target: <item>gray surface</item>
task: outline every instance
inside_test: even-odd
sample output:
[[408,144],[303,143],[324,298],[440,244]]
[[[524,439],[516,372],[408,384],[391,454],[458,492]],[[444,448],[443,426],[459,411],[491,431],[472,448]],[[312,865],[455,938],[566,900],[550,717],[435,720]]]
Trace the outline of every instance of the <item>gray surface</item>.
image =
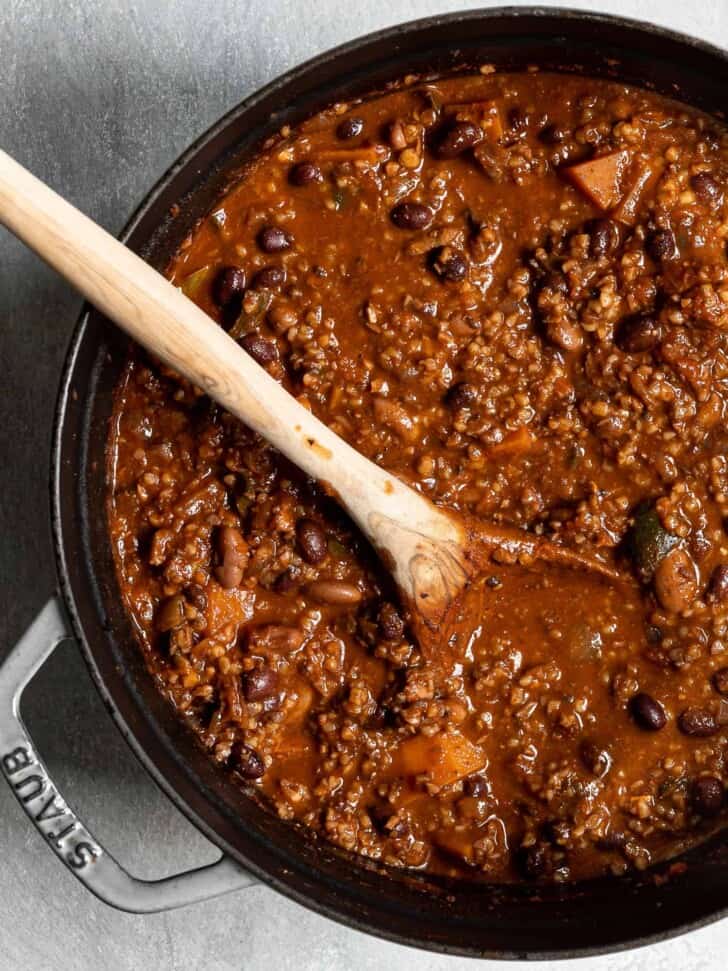
[[[338,42],[397,21],[478,4],[409,0],[320,0],[315,4],[289,0],[136,0],[0,0],[0,56],[4,75],[0,103],[0,145],[109,229],[117,232],[148,187],[196,135],[249,92],[292,65]],[[94,901],[56,862],[0,782],[0,968],[57,969],[197,969],[347,969],[392,968],[451,971],[473,966],[470,962],[421,953],[369,938],[326,921],[262,887],[172,914],[141,918],[119,914]],[[80,304],[75,294],[17,243],[0,230],[0,354],[4,377],[0,399],[0,588],[3,592],[2,644],[15,641],[55,584],[47,524],[47,459],[53,403],[62,356]],[[26,705],[28,721],[52,771],[82,815],[112,851],[140,876],[160,876],[188,864],[212,860],[215,852],[160,795],[128,753],[109,721],[72,645],[59,651],[33,686]],[[571,969],[719,969],[728,944],[728,921],[667,944],[606,958],[551,965]],[[728,7],[723,0],[689,4],[681,0],[605,0],[600,4],[564,0],[564,5],[617,12],[676,27],[719,43],[728,43]]]

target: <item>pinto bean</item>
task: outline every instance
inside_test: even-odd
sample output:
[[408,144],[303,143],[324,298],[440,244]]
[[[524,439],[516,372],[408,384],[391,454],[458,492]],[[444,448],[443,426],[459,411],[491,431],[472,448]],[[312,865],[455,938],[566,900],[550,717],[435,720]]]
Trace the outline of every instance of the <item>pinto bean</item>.
[[698,592],[697,571],[694,563],[688,552],[680,547],[674,549],[659,562],[655,570],[654,579],[655,594],[662,607],[669,611],[680,612],[688,608],[695,600]]
[[185,598],[181,595],[177,594],[169,598],[163,602],[157,612],[155,620],[157,629],[161,632],[166,632],[174,629],[182,625],[185,619]]
[[354,584],[339,580],[317,580],[307,585],[306,592],[316,601],[325,604],[335,606],[352,606],[360,603],[363,598],[362,591]]
[[215,573],[217,579],[224,588],[229,589],[239,586],[244,574],[244,570],[247,563],[248,553],[248,546],[237,528],[231,527],[222,527],[218,535],[218,548],[222,563],[216,568]]
[[237,743],[234,747],[232,753],[232,762],[237,772],[246,780],[255,780],[261,778],[265,773],[265,765],[259,754],[251,747],[242,743]]

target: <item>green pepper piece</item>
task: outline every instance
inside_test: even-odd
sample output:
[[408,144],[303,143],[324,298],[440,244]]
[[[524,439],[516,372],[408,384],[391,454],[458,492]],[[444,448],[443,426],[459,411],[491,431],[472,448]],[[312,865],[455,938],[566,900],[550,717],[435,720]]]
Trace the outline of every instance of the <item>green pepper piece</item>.
[[649,582],[652,578],[658,564],[679,542],[679,538],[664,528],[654,507],[644,505],[639,507],[635,515],[633,526],[628,535],[628,550],[637,568],[641,578],[645,582]]
[[192,272],[181,281],[180,288],[185,295],[191,299],[195,299],[198,295],[202,286],[206,282],[210,275],[211,271],[211,267],[207,265]]

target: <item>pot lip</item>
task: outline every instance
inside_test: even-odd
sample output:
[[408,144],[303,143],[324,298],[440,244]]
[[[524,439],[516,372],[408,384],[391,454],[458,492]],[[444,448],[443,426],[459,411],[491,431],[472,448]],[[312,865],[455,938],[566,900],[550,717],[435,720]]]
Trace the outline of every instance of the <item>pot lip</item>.
[[[580,948],[484,950],[413,937],[346,912],[303,892],[286,879],[284,869],[277,873],[252,862],[237,848],[231,846],[189,805],[126,722],[104,680],[85,637],[72,586],[63,535],[62,482],[63,436],[76,364],[94,308],[84,302],[70,337],[60,376],[52,427],[50,465],[50,511],[52,542],[60,595],[72,632],[105,707],[137,759],[176,807],[215,845],[239,861],[262,882],[300,904],[343,925],[398,944],[446,955],[506,960],[550,960],[580,958],[632,950],[677,937],[728,916],[728,906],[720,906],[701,917],[679,921],[671,928],[617,943]],[[506,5],[426,16],[372,31],[312,56],[252,92],[199,135],[165,171],[140,202],[117,237],[125,244],[180,171],[210,142],[261,101],[315,69],[370,44],[393,41],[405,34],[457,23],[493,21],[497,19],[553,21],[554,25],[575,23],[614,27],[668,41],[728,63],[728,51],[707,41],[639,19],[569,7],[515,6]]]

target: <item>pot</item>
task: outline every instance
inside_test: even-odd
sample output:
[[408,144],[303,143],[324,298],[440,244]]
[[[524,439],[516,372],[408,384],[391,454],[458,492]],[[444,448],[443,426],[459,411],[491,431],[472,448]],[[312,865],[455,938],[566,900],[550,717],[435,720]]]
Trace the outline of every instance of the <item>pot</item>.
[[[114,388],[127,352],[127,340],[91,307],[85,309],[72,339],[58,397],[52,459],[52,516],[59,589],[0,670],[0,766],[20,803],[62,861],[98,896],[122,909],[143,913],[172,907],[263,881],[295,900],[348,925],[401,943],[447,953],[496,958],[550,958],[583,955],[643,944],[699,926],[728,913],[728,836],[719,834],[678,858],[646,872],[562,886],[491,885],[453,881],[422,873],[392,869],[340,851],[276,816],[242,791],[214,766],[157,690],[121,604],[105,522],[105,446]],[[535,64],[546,70],[576,71],[644,85],[718,114],[728,87],[728,56],[716,48],[668,31],[609,16],[542,8],[504,8],[436,17],[389,29],[334,49],[283,76],[241,104],[192,146],[157,184],[122,234],[124,242],[161,270],[184,237],[213,204],[236,169],[282,124],[294,124],[333,101],[354,98],[409,73],[433,73],[490,63],[509,71]],[[74,635],[112,718],[144,766],[173,801],[224,854],[215,865],[157,882],[134,879],[107,853],[58,794],[18,715],[21,690],[60,639]]]

